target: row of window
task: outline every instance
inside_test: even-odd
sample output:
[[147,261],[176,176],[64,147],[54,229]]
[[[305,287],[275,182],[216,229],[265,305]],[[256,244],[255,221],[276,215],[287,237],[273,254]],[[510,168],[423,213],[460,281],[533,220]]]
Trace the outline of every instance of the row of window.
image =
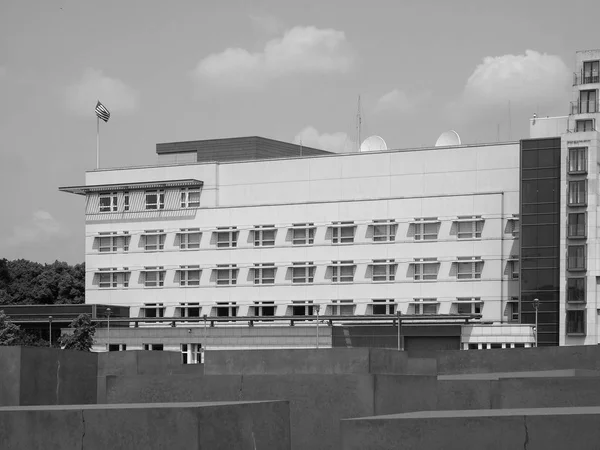
[[[95,236],[94,248],[101,253],[106,252],[129,251],[130,247],[131,235],[126,232],[103,232]],[[436,218],[417,219],[409,225],[408,237],[415,241],[430,241],[437,240],[441,221]],[[393,220],[374,220],[369,226],[367,237],[374,242],[391,242],[396,240],[398,224]],[[357,225],[351,221],[331,223],[328,227],[328,238],[332,244],[351,244],[355,242]],[[479,217],[463,218],[454,219],[456,226],[456,238],[461,240],[465,239],[481,239],[485,220]],[[317,226],[313,223],[295,224],[289,229],[287,239],[294,245],[314,245]],[[235,227],[221,227],[212,232],[211,245],[217,248],[237,248],[241,231]],[[253,243],[254,247],[274,247],[278,230],[274,225],[259,225],[250,230],[249,240]],[[175,246],[183,250],[189,250],[200,249],[202,236],[202,231],[196,227],[177,230],[175,238]],[[164,251],[167,233],[162,229],[144,231],[141,235],[140,246],[144,251]],[[509,219],[513,221],[512,230],[513,235],[519,234],[515,223],[516,219]]]
[[[99,212],[103,213],[116,212],[127,212],[131,210],[131,196],[129,192],[103,192],[99,194]],[[165,190],[146,190],[144,193],[144,200],[143,209],[148,211],[165,209]],[[180,191],[180,199],[179,206],[182,208],[198,208],[200,205],[200,188],[182,188]]]
[[[450,273],[458,280],[481,280],[484,262],[480,257],[460,257],[452,263],[453,267]],[[435,258],[421,258],[409,263],[408,276],[415,281],[437,281],[441,263]],[[332,283],[351,283],[355,281],[356,270],[358,265],[352,260],[331,261],[326,267],[324,278]],[[96,273],[98,288],[129,288],[131,270],[127,268],[102,268]],[[375,282],[395,282],[399,263],[392,259],[380,259],[367,264],[366,277]],[[317,265],[309,261],[305,262],[293,262],[291,266],[283,266],[287,274],[286,280],[294,284],[314,284]],[[240,269],[236,264],[221,264],[211,269],[211,282],[218,286],[232,286],[238,284]],[[249,268],[249,279],[256,285],[274,285],[277,271],[281,266],[277,267],[274,263],[261,263]],[[175,271],[175,284],[184,287],[199,287],[203,269],[195,265],[179,266]],[[142,285],[149,288],[164,287],[167,271],[163,266],[151,266],[140,271]],[[510,279],[519,279],[519,260],[508,260]]]
[[[187,343],[185,344],[180,344],[181,360],[182,364],[199,364],[203,362],[203,353],[202,344],[198,343]],[[164,351],[164,344],[153,343],[155,344],[143,344],[142,346],[143,350],[150,351]],[[115,344],[108,344],[108,351],[127,351],[127,344],[113,343]]]
[[[312,300],[304,301],[293,301],[291,305],[285,305],[285,317],[296,316],[302,317],[319,315],[319,313],[332,316],[355,316],[356,305],[352,299],[343,299],[333,301],[327,305],[314,304]],[[421,315],[433,315],[438,314],[440,302],[437,298],[414,298],[409,304],[408,314]],[[483,302],[480,297],[475,298],[459,297],[453,303],[452,313],[459,314],[481,314],[483,309]],[[395,315],[399,304],[393,299],[373,299],[368,306],[367,314],[378,315]],[[277,306],[274,301],[257,301],[250,306],[248,314],[252,317],[282,317],[276,315]],[[210,317],[237,317],[240,306],[233,302],[217,302],[215,306],[211,306]],[[175,309],[175,317],[190,318],[200,318],[201,308],[200,303],[185,303]],[[165,318],[165,306],[161,303],[150,303],[140,309],[140,316],[146,318]],[[518,320],[518,301],[510,301],[511,309],[511,319]],[[517,317],[513,316],[516,311]]]

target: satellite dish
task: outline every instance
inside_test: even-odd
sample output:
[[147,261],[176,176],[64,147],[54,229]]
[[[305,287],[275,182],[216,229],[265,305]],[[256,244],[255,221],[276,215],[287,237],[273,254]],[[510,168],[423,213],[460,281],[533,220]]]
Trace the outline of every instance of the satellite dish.
[[456,131],[452,130],[444,132],[440,135],[436,142],[435,146],[438,147],[452,146],[461,145],[461,141],[460,137]]
[[387,150],[387,146],[383,138],[377,135],[373,135],[365,139],[362,143],[359,151],[362,152],[378,151]]

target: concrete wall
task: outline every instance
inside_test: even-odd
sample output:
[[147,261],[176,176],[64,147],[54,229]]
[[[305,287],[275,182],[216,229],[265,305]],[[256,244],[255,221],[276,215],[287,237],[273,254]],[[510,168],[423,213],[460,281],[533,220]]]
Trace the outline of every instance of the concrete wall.
[[97,382],[97,355],[90,353],[50,348],[30,347],[0,347],[0,366],[1,370],[0,393],[0,406],[39,405],[91,404],[96,402]]
[[339,418],[358,417],[375,414],[373,407],[374,378],[370,375],[306,375],[207,375],[200,377],[194,375],[106,377],[106,403],[118,403],[202,401],[289,400],[292,446],[295,450],[337,449],[339,441]]
[[600,346],[572,346],[570,347],[540,347],[536,349],[523,349],[472,351],[452,351],[437,353],[438,369],[439,374],[481,373],[532,371],[570,369],[583,369],[596,370],[600,369]]
[[181,363],[181,354],[178,352],[156,351],[123,351],[121,352],[107,352],[97,353],[98,361],[98,376],[117,375],[130,375],[163,374],[168,375],[178,373],[187,373],[204,374],[204,364],[191,364],[185,365]]
[[347,420],[341,422],[342,437],[341,450],[395,450],[399,448],[429,450],[439,449],[450,450],[498,450],[523,448],[529,450],[541,450],[575,448],[579,450],[596,449],[600,438],[600,428],[596,425],[600,419],[600,407],[585,408],[525,409],[516,409],[497,411],[465,411],[427,412]]
[[393,350],[361,348],[338,348],[330,349],[255,350],[243,351],[210,351],[205,354],[205,373],[214,375],[221,374],[243,374],[247,375],[276,374],[332,374],[404,373],[407,369],[407,354]]
[[40,407],[28,407],[0,408],[0,449],[10,450],[51,448],[93,450],[116,449],[196,449],[200,450],[263,449],[290,450],[289,406],[286,402],[224,403],[198,403],[139,405]]

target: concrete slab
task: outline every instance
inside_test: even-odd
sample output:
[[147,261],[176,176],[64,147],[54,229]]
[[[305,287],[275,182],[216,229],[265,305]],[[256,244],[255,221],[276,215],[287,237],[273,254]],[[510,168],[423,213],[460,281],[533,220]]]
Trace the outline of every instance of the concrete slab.
[[591,370],[600,370],[600,346],[593,346],[546,347],[531,348],[455,351],[437,352],[438,375],[488,373],[525,372],[580,369]]
[[154,449],[179,448],[205,450],[229,450],[235,448],[265,448],[279,450],[290,450],[289,407],[288,402],[272,402],[176,403],[154,404],[49,406],[0,408],[0,448],[7,450],[46,448],[97,450],[110,448],[127,450],[135,448]]
[[83,404],[95,403],[97,395],[97,357],[95,353],[36,347],[0,347],[0,406],[38,405]]
[[205,355],[205,375],[234,375],[239,374],[250,375],[303,374],[402,373],[406,372],[408,357],[406,353],[387,349],[353,348],[332,348],[328,349],[252,350],[229,350],[207,351]]
[[137,351],[132,351],[108,352],[97,353],[98,361],[98,376],[117,375],[137,375],[195,373],[199,375],[204,374],[204,369],[202,364],[182,364],[181,359],[181,354],[177,352],[157,351]]
[[437,380],[495,380],[511,378],[547,378],[556,377],[560,378],[569,377],[600,377],[600,371],[579,369],[566,369],[562,370],[531,371],[521,372],[511,372],[489,373],[460,374],[448,375],[439,375]]
[[550,408],[458,411],[430,411],[342,420],[341,425],[342,435],[341,446],[342,450],[381,450],[402,449],[487,450],[524,448],[528,450],[542,450],[572,448],[580,450],[597,449],[600,438],[600,406],[584,408]]
[[208,375],[197,377],[193,375],[106,377],[106,403],[186,401],[290,400],[292,448],[298,450],[337,450],[339,442],[339,419],[375,414],[374,407],[374,376],[365,374],[326,375],[302,374],[291,375]]

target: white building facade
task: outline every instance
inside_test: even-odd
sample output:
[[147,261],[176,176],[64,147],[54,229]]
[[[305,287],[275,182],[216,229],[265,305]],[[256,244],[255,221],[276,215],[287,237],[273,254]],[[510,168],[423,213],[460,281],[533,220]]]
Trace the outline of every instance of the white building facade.
[[61,189],[86,196],[86,303],[130,306],[131,317],[290,317],[315,315],[317,306],[321,315],[442,315],[481,314],[486,325],[463,325],[461,348],[530,346],[534,339],[530,326],[519,326],[519,143],[442,147],[232,162],[189,163],[92,171],[86,174],[86,185]]

